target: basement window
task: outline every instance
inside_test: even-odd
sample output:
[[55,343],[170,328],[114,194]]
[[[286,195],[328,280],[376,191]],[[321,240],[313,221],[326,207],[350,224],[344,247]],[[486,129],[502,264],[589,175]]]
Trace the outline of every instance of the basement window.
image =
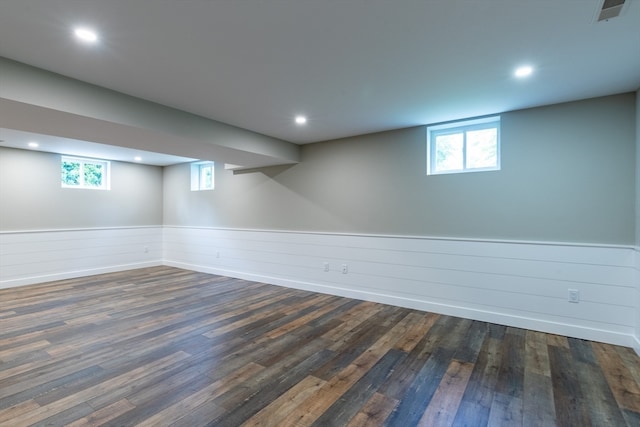
[[105,160],[101,160],[63,156],[61,158],[61,184],[62,188],[72,188],[89,189],[110,190],[110,162]]
[[213,162],[197,162],[191,164],[191,191],[213,190],[215,182],[214,177],[214,173],[215,171]]
[[500,116],[461,121],[427,127],[427,175],[457,173],[500,170]]

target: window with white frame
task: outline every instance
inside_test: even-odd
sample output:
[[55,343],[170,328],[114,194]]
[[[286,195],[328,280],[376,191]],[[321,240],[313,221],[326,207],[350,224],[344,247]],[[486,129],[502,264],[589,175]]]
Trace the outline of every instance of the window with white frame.
[[214,173],[215,171],[213,162],[197,162],[191,164],[191,191],[209,190],[213,190],[215,182],[214,177]]
[[460,121],[441,125],[429,126],[427,130],[427,175],[500,170],[500,116],[486,118]]
[[61,187],[66,188],[95,189],[106,190],[110,190],[110,162],[105,160],[92,159],[63,156],[61,158]]

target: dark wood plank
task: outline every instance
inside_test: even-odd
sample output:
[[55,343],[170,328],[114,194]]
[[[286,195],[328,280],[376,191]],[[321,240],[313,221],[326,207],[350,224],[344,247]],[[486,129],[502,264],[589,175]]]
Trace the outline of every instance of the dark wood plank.
[[527,427],[532,427],[550,425],[557,425],[553,394],[553,383],[551,377],[547,340],[544,333],[531,331],[527,331],[526,335],[525,352],[525,365],[523,389],[523,425]]
[[500,339],[494,338],[487,336],[480,351],[472,372],[466,389],[453,422],[453,426],[487,426],[492,403],[494,399],[495,388],[501,364],[503,347]]
[[581,384],[584,398],[584,403],[588,409],[593,425],[619,426],[623,426],[625,422],[624,416],[620,409],[603,373],[599,366],[590,363],[580,362],[576,362],[576,373]]
[[357,414],[352,418],[347,427],[373,427],[383,425],[384,422],[392,412],[399,402],[386,396],[376,392],[361,408]]
[[459,361],[454,359],[451,362],[444,376],[425,411],[417,425],[426,427],[452,425],[460,403],[473,369],[473,364],[468,362]]
[[593,425],[589,413],[589,409],[585,403],[583,393],[583,386],[580,382],[572,356],[568,347],[551,345],[549,347],[549,355],[553,385],[553,391],[557,421],[559,425]]
[[281,420],[286,417],[302,403],[308,399],[313,394],[317,393],[320,388],[327,382],[312,376],[307,376],[285,392],[283,393],[261,410],[255,414],[242,425],[244,427],[268,427],[266,426],[276,427],[280,424]]
[[442,347],[438,347],[425,362],[423,366],[418,372],[399,404],[385,422],[384,426],[412,426],[418,423],[443,377],[453,354],[453,350],[447,349]]
[[391,349],[361,378],[338,400],[325,411],[312,425],[318,427],[324,426],[329,427],[339,425],[347,425],[350,420],[356,415],[362,406],[370,399],[380,386],[381,384],[385,382],[395,366],[405,358],[407,354],[397,350]]
[[489,415],[489,425],[493,426],[506,425],[511,425],[515,426],[522,425],[523,421],[524,372],[525,358],[524,354],[525,350],[526,334],[524,330],[513,328],[508,328],[502,342],[503,349],[501,350],[502,358],[495,387],[495,392]]

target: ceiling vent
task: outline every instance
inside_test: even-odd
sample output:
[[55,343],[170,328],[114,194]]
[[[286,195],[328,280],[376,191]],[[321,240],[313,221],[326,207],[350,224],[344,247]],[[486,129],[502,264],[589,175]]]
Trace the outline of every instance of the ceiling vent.
[[602,4],[602,8],[598,11],[597,22],[604,21],[617,17],[621,14],[623,8],[626,0],[603,0]]

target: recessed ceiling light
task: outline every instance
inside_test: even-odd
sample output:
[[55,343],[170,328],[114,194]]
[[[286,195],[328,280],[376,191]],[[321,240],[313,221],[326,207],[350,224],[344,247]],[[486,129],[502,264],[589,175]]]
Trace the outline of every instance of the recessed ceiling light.
[[514,75],[519,78],[522,78],[530,76],[533,72],[533,68],[530,66],[523,66],[519,67],[515,70]]
[[84,27],[78,27],[74,29],[74,35],[80,40],[84,42],[93,43],[97,42],[98,37],[96,32],[88,28]]
[[37,142],[30,142],[29,141],[28,146],[32,148],[36,148],[40,146],[39,145]]
[[307,118],[305,116],[299,115],[300,116],[296,116],[295,119],[296,124],[301,125],[305,124],[307,122]]

